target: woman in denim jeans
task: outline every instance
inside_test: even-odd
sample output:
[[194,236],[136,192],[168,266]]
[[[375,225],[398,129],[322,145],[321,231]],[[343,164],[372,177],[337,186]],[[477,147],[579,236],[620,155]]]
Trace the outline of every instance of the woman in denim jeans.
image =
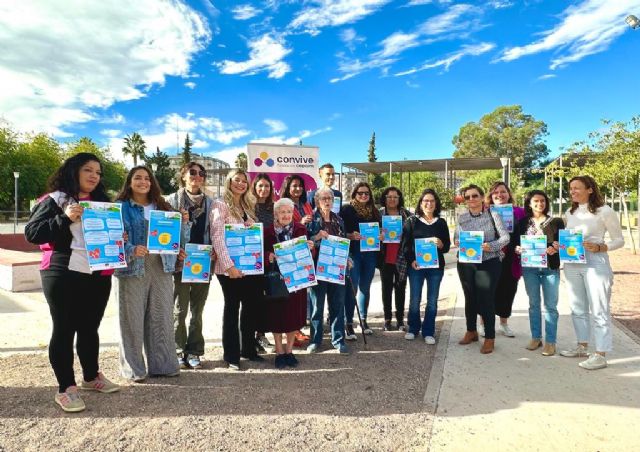
[[540,235],[546,236],[547,248],[547,265],[543,268],[522,266],[522,271],[526,291],[529,297],[529,317],[531,333],[531,339],[526,348],[530,350],[535,350],[542,346],[541,303],[541,290],[544,297],[545,313],[545,341],[542,356],[553,356],[556,351],[556,339],[558,315],[557,307],[560,278],[560,262],[558,252],[558,240],[559,230],[564,228],[564,223],[562,219],[548,216],[550,205],[549,199],[543,191],[537,190],[532,190],[525,196],[524,207],[526,216],[517,223],[515,233],[516,253],[521,255],[521,235],[533,236]]
[[[439,217],[441,210],[441,203],[439,197],[433,189],[426,189],[422,192],[415,210],[415,215],[406,221],[403,232],[402,250],[409,265],[408,274],[410,289],[410,299],[408,319],[409,330],[405,335],[405,339],[413,340],[417,334],[421,333],[426,343],[432,345],[436,343],[435,336],[435,322],[440,285],[443,277],[445,264],[444,255],[450,248],[450,235],[446,221]],[[420,268],[416,260],[415,245],[415,239],[431,237],[435,240],[438,251],[438,268]],[[425,279],[427,283],[427,304],[423,321],[420,320],[420,304],[423,286]]]

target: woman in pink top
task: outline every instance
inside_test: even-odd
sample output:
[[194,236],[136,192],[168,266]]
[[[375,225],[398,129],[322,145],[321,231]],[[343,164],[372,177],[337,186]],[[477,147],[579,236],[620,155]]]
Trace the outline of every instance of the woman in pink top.
[[214,201],[211,212],[211,239],[217,258],[214,269],[222,288],[224,299],[223,324],[223,339],[224,359],[230,369],[240,370],[240,356],[244,357],[252,361],[265,361],[256,352],[255,334],[257,325],[259,303],[263,297],[263,275],[245,275],[236,266],[229,253],[224,236],[225,224],[238,224],[251,225],[256,221],[255,200],[249,189],[250,179],[244,170],[237,169],[230,172],[225,182],[225,190],[223,199]]

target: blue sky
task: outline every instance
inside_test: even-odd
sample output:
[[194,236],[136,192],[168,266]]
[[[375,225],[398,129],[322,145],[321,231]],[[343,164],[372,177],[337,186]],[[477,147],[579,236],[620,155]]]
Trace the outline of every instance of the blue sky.
[[547,143],[554,154],[600,126],[600,119],[627,120],[637,113],[640,31],[631,30],[623,21],[628,14],[640,15],[640,0],[517,1],[389,0],[262,0],[256,1],[150,0],[95,2],[60,0],[8,0],[0,3],[0,115],[19,131],[45,131],[64,141],[88,135],[121,158],[122,137],[137,130],[151,147],[175,154],[178,139],[182,145],[186,131],[196,143],[195,151],[233,161],[249,141],[318,145],[322,162],[364,161],[371,132],[376,131],[379,160],[448,157],[453,151],[451,140],[460,127],[501,105],[521,104],[526,112],[549,124]]

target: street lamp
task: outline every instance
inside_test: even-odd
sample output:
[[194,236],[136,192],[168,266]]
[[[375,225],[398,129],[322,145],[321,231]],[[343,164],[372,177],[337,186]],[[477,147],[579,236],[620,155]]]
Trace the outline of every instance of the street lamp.
[[14,234],[16,234],[18,219],[18,179],[20,175],[21,174],[17,171],[13,171],[14,179],[14,198],[15,202],[14,221]]
[[501,164],[503,169],[503,176],[502,178],[506,186],[509,187],[510,185],[510,167],[511,161],[510,157],[500,157]]
[[633,29],[637,29],[640,28],[640,20],[634,15],[630,15],[625,18],[625,22]]
[[158,167],[157,163],[152,163],[151,166],[152,170],[155,176],[155,172],[156,172]]

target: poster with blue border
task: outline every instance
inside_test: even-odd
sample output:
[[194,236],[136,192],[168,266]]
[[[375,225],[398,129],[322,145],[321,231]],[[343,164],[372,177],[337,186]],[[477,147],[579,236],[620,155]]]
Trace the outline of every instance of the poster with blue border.
[[342,198],[338,196],[334,196],[333,200],[332,211],[337,214],[339,215],[341,210],[342,204]]
[[180,212],[152,210],[150,212],[148,235],[147,233],[147,246],[149,254],[178,254],[180,249],[180,241],[182,217]]
[[559,232],[559,251],[560,261],[563,263],[574,263],[583,264],[587,263],[583,241],[583,235],[582,231],[574,229],[561,229]]
[[482,245],[484,241],[484,231],[460,231],[459,238],[459,254],[458,261],[462,263],[481,263],[483,255]]
[[359,231],[361,235],[360,244],[360,251],[365,252],[380,251],[380,227],[379,223],[375,222],[368,222],[366,223],[359,223]]
[[210,281],[211,267],[211,259],[212,245],[197,244],[191,243],[186,243],[185,248],[186,256],[184,262],[182,273],[182,282],[195,283],[207,283]]
[[263,227],[262,223],[255,223],[246,227],[244,224],[225,224],[224,231],[225,243],[230,257],[233,261],[236,268],[246,275],[255,275],[264,274],[263,239]]
[[91,271],[121,268],[127,267],[125,256],[123,236],[124,230],[121,208],[121,204],[115,203],[84,201],[79,202],[84,209],[81,220],[88,260]]
[[415,246],[414,245],[417,265],[420,269],[432,268],[439,268],[438,250],[435,237],[430,237],[428,238],[419,238],[414,240]]
[[383,243],[401,243],[402,227],[402,215],[383,215],[382,218],[382,231],[384,235]]
[[345,284],[347,262],[350,242],[347,238],[330,235],[321,241],[316,269],[316,278],[321,281],[343,285]]
[[503,224],[505,228],[508,232],[513,232],[514,228],[514,213],[513,204],[494,205],[496,204],[490,206],[490,211],[497,213],[501,217]]
[[317,285],[314,264],[306,237],[302,236],[274,244],[274,250],[280,273],[290,294],[291,293],[309,287]]
[[547,268],[547,239],[546,235],[521,235],[520,245],[521,249],[521,266],[529,268]]

